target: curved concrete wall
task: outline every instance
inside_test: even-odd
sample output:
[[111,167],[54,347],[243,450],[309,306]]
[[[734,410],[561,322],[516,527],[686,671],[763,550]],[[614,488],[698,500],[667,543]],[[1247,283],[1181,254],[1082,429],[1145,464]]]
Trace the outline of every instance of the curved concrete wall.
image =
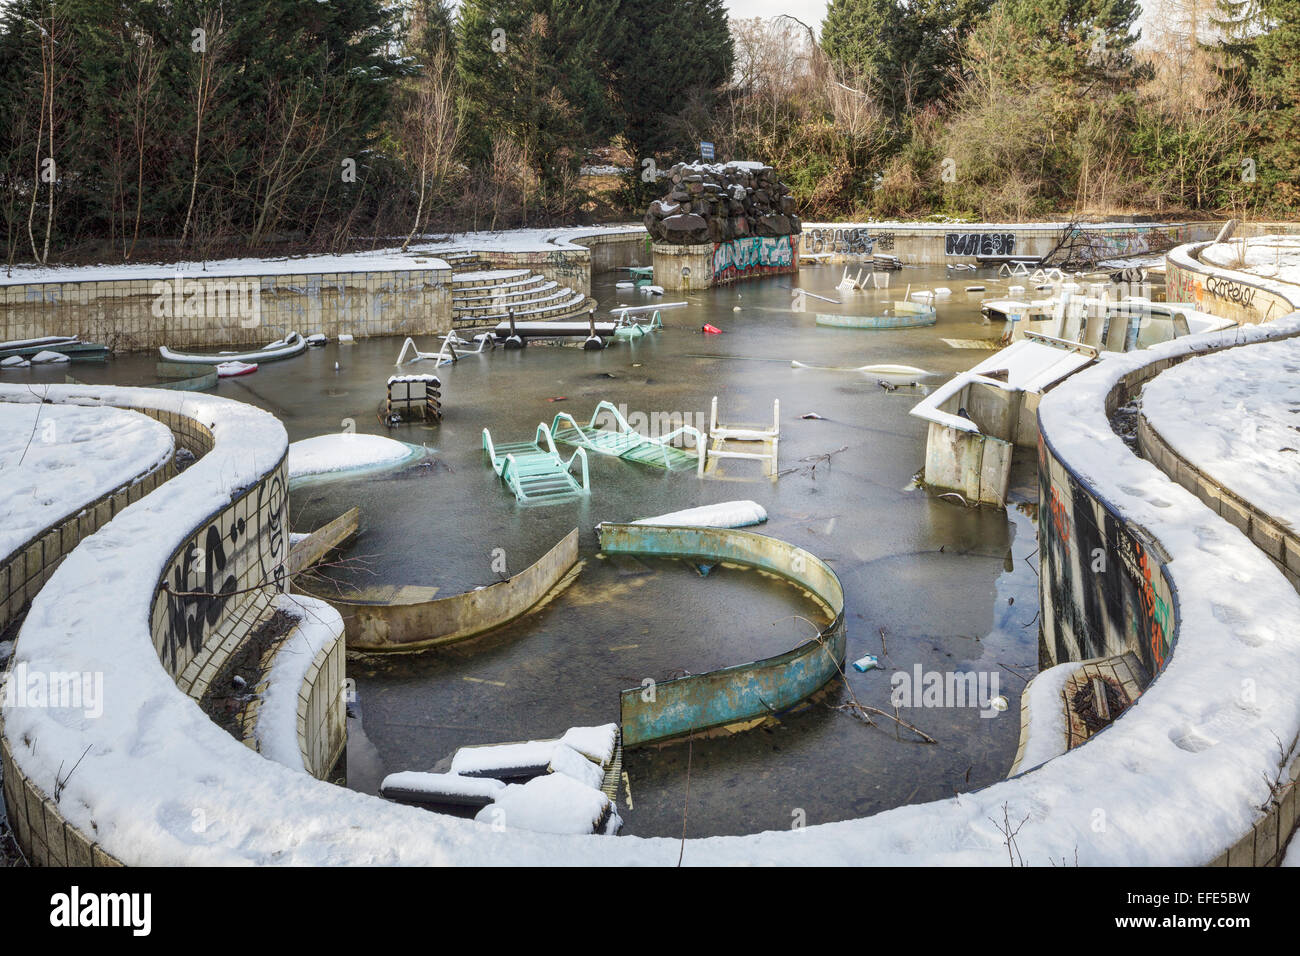
[[367,651],[411,651],[464,640],[504,625],[526,613],[562,582],[578,560],[578,529],[574,529],[535,563],[509,579],[490,586],[434,600],[436,589],[413,586],[385,590],[386,594],[373,594],[363,591],[357,594],[327,595],[314,593],[332,606],[343,616],[348,628],[348,648]]
[[79,507],[0,561],[0,634],[26,608],[65,557],[84,540],[113,518],[121,510],[153,491],[156,487],[177,474],[173,460],[144,471],[131,480],[96,500]]
[[1166,255],[1166,293],[1169,301],[1192,303],[1198,309],[1245,324],[1255,324],[1279,318],[1300,308],[1300,290],[1293,286],[1268,280],[1249,274],[1225,269],[1201,262],[1197,254],[1211,242],[1201,242],[1178,246]]
[[[156,661],[177,689],[198,700],[224,662],[258,623],[284,587],[288,542],[285,466],[287,443],[282,427],[271,416],[225,400],[188,397],[158,390],[52,386],[44,398],[58,402],[111,405],[145,413],[171,428],[178,448],[190,449],[198,458],[185,475],[217,469],[214,499],[227,499],[184,536],[161,565],[147,603],[146,624]],[[178,488],[184,476],[165,482],[175,473],[172,465],[155,472],[151,498],[139,490],[111,524],[86,525],[100,532],[66,552],[64,565],[44,582],[49,589],[36,595],[29,618],[20,632],[12,663],[26,660],[28,628],[44,629],[53,615],[105,616],[104,628],[129,627],[110,606],[99,606],[90,586],[77,587],[78,577],[106,578],[119,593],[126,582],[140,582],[138,541],[167,540],[164,521],[154,521],[155,497],[162,496],[194,516],[202,500]],[[37,764],[36,733],[13,730],[12,721],[30,716],[21,708],[0,719],[0,758],[3,762],[6,809],[20,847],[36,865],[114,865],[122,858],[100,845],[101,831],[94,821],[95,799],[113,796],[93,793],[80,797],[91,823],[65,812],[67,778],[49,778]],[[303,683],[299,715],[304,764],[313,772],[329,772],[322,764],[338,757],[342,742],[335,728],[342,726],[342,622],[334,643],[322,651]],[[225,462],[210,459],[223,407],[243,409],[227,433]],[[230,468],[236,437],[245,448],[243,468]],[[34,401],[20,390],[6,390],[0,399]],[[131,565],[113,573],[108,568],[115,556]],[[91,642],[101,630],[97,624],[80,638]],[[239,478],[252,460],[251,482]],[[85,554],[92,549],[104,559]]]
[[842,671],[846,644],[843,589],[834,571],[821,559],[803,549],[771,537],[738,530],[670,527],[650,525],[602,523],[599,529],[602,550],[611,553],[683,558],[734,563],[774,573],[808,592],[827,609],[832,620],[811,639],[775,657],[654,684],[653,694],[641,686],[622,692],[620,700],[622,739],[626,748],[676,737],[695,731],[744,721],[778,712],[805,699]]

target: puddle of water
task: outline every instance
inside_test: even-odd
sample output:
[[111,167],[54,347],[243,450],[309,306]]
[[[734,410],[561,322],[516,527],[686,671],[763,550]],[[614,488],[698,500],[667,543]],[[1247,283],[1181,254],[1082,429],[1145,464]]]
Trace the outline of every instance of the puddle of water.
[[[808,548],[834,566],[846,587],[849,660],[883,651],[883,670],[847,676],[861,702],[890,711],[891,674],[912,669],[998,672],[1008,712],[986,720],[973,708],[911,708],[899,714],[939,740],[935,747],[897,738],[888,720],[873,728],[829,707],[848,699],[840,684],[818,702],[764,729],[626,755],[633,807],[619,799],[628,834],[680,836],[690,760],[688,836],[741,833],[844,819],[985,785],[1005,776],[1017,746],[1020,680],[999,664],[1031,677],[1037,665],[1034,519],[1021,511],[971,511],[909,487],[924,458],[925,424],[907,415],[922,391],[904,386],[890,392],[865,374],[792,369],[789,360],[824,366],[913,365],[938,373],[932,385],[980,360],[981,352],[951,347],[943,341],[992,338],[1002,330],[979,319],[977,294],[938,300],[939,323],[932,328],[878,332],[815,326],[815,311],[878,314],[908,286],[986,284],[988,297],[1000,292],[990,273],[947,274],[941,267],[893,273],[892,289],[859,294],[837,292],[838,268],[802,269],[797,285],[843,305],[805,298],[806,312],[792,312],[791,276],[687,295],[690,307],[663,312],[665,331],[598,352],[544,346],[472,356],[442,370],[444,423],[385,430],[376,416],[402,337],[335,344],[218,385],[216,393],[263,407],[281,418],[293,440],[355,427],[435,448],[431,463],[399,473],[306,488],[291,497],[293,528],[308,531],[355,505],[362,510],[362,532],[335,575],[358,582],[436,585],[446,595],[495,582],[499,548],[512,575],[533,562],[576,525],[586,565],[577,583],[549,607],[495,634],[419,657],[352,662],[368,748],[351,785],[372,791],[383,772],[432,768],[458,746],[557,734],[568,726],[617,720],[617,691],[653,677],[751,660],[788,648],[803,635],[790,617],[816,610],[792,588],[757,574],[721,569],[702,579],[683,563],[653,562],[646,568],[598,558],[594,526],[735,498],[752,498],[767,508],[771,520],[757,530]],[[483,461],[481,429],[503,442],[524,439],[561,410],[585,421],[602,398],[649,416],[677,414],[703,425],[715,393],[723,422],[768,422],[774,398],[782,402],[781,466],[800,470],[773,482],[761,478],[758,463],[728,462],[721,478],[705,480],[591,455],[591,497],[551,507],[520,508]],[[3,380],[153,384],[155,355],[128,355],[105,363],[6,373]],[[615,292],[616,273],[593,281],[601,311],[649,300]],[[1032,453],[1021,452],[1012,484],[1034,488]],[[723,335],[701,335],[705,322],[723,329]]]

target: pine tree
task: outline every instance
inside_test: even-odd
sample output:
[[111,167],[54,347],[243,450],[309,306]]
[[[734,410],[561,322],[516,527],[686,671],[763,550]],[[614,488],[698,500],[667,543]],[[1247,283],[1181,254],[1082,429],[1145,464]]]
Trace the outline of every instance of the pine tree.
[[822,31],[822,48],[841,71],[851,76],[861,73],[868,89],[897,114],[912,112],[950,94],[969,32],[984,18],[993,0],[831,0]]
[[729,81],[734,60],[734,50],[723,0],[666,0],[659,2],[624,0],[619,4],[620,33],[612,60],[614,67],[610,80],[621,131],[637,163],[648,158],[669,159],[695,155],[695,146],[676,117],[688,106],[705,115],[710,112],[722,87]]
[[617,6],[602,0],[464,0],[456,24],[457,72],[464,101],[471,152],[482,162],[491,154],[493,134],[505,135],[522,149],[540,178],[544,191],[553,193],[580,162],[582,149],[610,122],[606,82],[608,56]]

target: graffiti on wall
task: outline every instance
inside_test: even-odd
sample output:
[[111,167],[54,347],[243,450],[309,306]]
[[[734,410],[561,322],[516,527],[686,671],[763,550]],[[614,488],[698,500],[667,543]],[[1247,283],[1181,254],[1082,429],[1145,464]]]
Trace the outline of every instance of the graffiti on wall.
[[1141,226],[1126,230],[1101,230],[1075,229],[1071,242],[1081,242],[1086,246],[1093,261],[1147,254],[1165,251],[1187,240],[1188,230],[1184,227]]
[[715,244],[713,256],[713,272],[715,281],[729,281],[738,278],[792,271],[798,255],[798,236],[782,236],[777,238],[751,237]]
[[[807,250],[812,253],[826,253],[850,255],[865,255],[871,253],[877,238],[870,235],[869,230],[864,227],[844,227],[842,228],[815,228],[807,231]],[[893,237],[892,232],[889,236],[889,249],[893,247]]]
[[1223,278],[1216,276],[1210,276],[1204,280],[1204,289],[1206,293],[1229,302],[1239,305],[1247,309],[1251,308],[1258,290],[1254,287],[1229,278]]
[[1015,235],[1011,233],[947,233],[945,237],[945,256],[1001,256],[1014,254],[1015,248]]
[[1167,273],[1166,282],[1166,297],[1168,302],[1187,303],[1199,303],[1202,296],[1202,287],[1194,273],[1181,269],[1170,263]]
[[1039,444],[1040,500],[1051,503],[1040,511],[1042,607],[1042,637],[1048,657],[1055,663],[1114,655],[1131,649],[1154,676],[1168,659],[1173,633],[1172,594],[1159,557],[1048,453],[1040,435]]
[[180,550],[163,579],[167,587],[161,659],[170,674],[178,676],[229,612],[255,596],[249,589],[264,586],[279,592],[285,590],[287,543],[285,525],[287,502],[282,474],[276,473],[200,529]]

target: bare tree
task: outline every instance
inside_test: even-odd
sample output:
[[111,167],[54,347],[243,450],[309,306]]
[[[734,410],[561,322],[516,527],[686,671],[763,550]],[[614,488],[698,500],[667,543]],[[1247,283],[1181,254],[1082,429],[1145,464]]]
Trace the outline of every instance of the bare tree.
[[[56,12],[54,4],[50,3],[41,9],[38,19],[22,18],[36,35],[40,57],[40,78],[41,100],[39,111],[31,195],[28,213],[27,231],[34,259],[42,263],[47,262],[54,219],[56,186],[59,175],[54,153],[56,114],[55,107],[60,60],[66,60],[69,53],[63,37],[63,20]],[[48,195],[45,234],[42,248],[38,251],[34,224],[41,182],[48,183]]]
[[144,32],[133,30],[128,39],[128,74],[133,82],[128,94],[130,127],[136,160],[136,180],[134,220],[129,246],[127,245],[125,220],[123,224],[123,259],[129,259],[133,253],[138,239],[143,205],[145,164],[150,128],[149,124],[156,99],[156,92],[162,60],[154,46],[153,38]]
[[456,100],[452,71],[446,49],[440,45],[417,79],[403,117],[401,137],[404,150],[418,177],[419,189],[417,209],[409,232],[402,246],[403,252],[425,221],[428,194],[447,180],[455,167],[457,150],[461,136],[460,115]]
[[190,233],[201,166],[201,146],[204,119],[211,106],[213,97],[221,82],[222,74],[218,67],[224,47],[224,13],[220,10],[206,12],[195,32],[190,49],[198,55],[193,88],[195,120],[191,186],[190,194],[180,242],[183,247]]

